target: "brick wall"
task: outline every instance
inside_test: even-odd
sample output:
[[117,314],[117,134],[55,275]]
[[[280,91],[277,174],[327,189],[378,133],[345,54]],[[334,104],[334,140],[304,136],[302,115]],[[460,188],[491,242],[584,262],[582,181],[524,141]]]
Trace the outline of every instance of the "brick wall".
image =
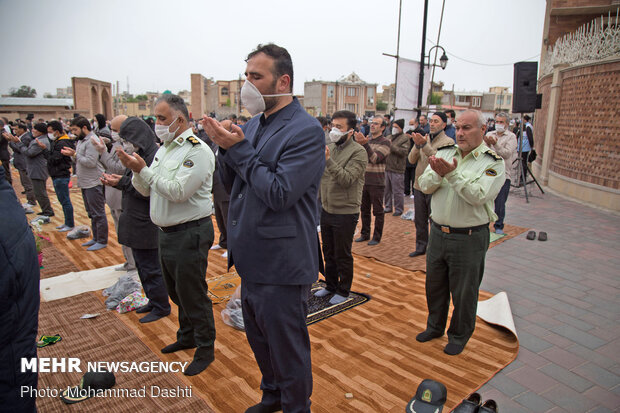
[[[620,189],[620,115],[620,60],[611,62],[582,66],[563,70],[561,74],[561,87],[554,145],[550,170],[566,177],[615,189]],[[541,130],[541,139],[544,135],[544,123],[537,119],[539,124],[536,130]],[[542,140],[538,139],[537,145]]]
[[537,93],[542,94],[542,102],[541,109],[537,109],[535,112],[533,129],[534,127],[534,143],[535,149],[538,155],[535,162],[541,164],[542,164],[545,144],[545,136],[551,90],[553,75],[548,75],[540,80],[538,84],[538,89]]

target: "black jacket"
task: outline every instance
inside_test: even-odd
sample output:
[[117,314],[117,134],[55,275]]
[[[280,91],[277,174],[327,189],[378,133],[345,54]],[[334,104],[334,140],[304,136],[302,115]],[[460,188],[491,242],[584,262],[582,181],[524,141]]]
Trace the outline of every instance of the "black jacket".
[[66,178],[72,176],[70,171],[72,164],[71,157],[63,155],[61,152],[62,148],[67,147],[75,150],[75,142],[71,139],[64,135],[65,136],[52,142],[52,149],[47,161],[48,170],[52,179],[57,178]]
[[38,326],[39,298],[39,284],[40,272],[37,257],[35,241],[21,206],[11,186],[6,180],[4,174],[0,174],[0,209],[2,216],[0,224],[0,410],[14,412],[35,412],[35,397],[29,397],[29,392],[23,398],[20,393],[21,386],[37,386],[37,374],[29,372],[21,373],[21,358],[37,358],[37,350],[35,345]]
[[[19,144],[15,142],[9,142],[10,147],[12,148],[14,153],[13,158],[13,163],[16,169],[24,171],[27,170],[27,166],[26,155],[22,153],[22,149],[21,149]],[[27,132],[22,135],[20,139],[23,144],[27,147],[33,139],[31,132]]]
[[8,141],[2,135],[3,131],[4,133],[4,128],[0,128],[0,161],[9,161],[10,157],[10,154],[8,150]]
[[[137,249],[156,249],[158,245],[158,227],[152,223],[150,216],[150,197],[144,197],[134,188],[131,182],[133,172],[128,168],[116,187],[122,191],[122,212],[119,218],[118,233],[118,240],[120,244]],[[120,137],[141,148],[136,152],[145,160],[147,166],[151,164],[158,149],[156,142],[156,137],[153,131],[146,122],[136,117],[130,117],[122,123],[119,132]]]

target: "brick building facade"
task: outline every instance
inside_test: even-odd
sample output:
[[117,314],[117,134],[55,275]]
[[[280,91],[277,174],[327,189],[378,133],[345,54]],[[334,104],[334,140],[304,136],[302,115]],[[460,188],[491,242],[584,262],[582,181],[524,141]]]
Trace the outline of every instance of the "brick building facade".
[[111,91],[111,83],[84,77],[72,77],[73,100],[76,111],[82,113],[89,118],[93,118],[96,113],[102,113],[108,120],[114,116],[112,108],[112,103],[113,99]]
[[[534,127],[535,147],[539,155],[533,166],[533,171],[543,184],[555,191],[583,201],[620,212],[620,119],[617,115],[620,111],[620,54],[617,49],[605,50],[608,56],[599,60],[564,62],[553,65],[549,73],[542,73],[538,81],[538,92],[543,94],[542,108],[536,111]],[[620,2],[609,0],[548,0],[542,46],[545,58],[552,58],[547,47],[555,45],[561,37],[574,32],[584,23],[597,19],[601,30],[613,28],[615,18],[620,8]],[[561,47],[571,47],[570,41]],[[612,19],[606,18],[611,13]]]

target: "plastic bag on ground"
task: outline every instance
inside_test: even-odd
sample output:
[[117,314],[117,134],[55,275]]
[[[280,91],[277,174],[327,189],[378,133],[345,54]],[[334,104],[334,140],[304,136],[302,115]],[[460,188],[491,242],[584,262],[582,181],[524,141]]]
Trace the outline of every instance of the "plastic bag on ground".
[[239,285],[234,293],[231,297],[227,304],[225,309],[221,311],[222,320],[226,324],[234,328],[239,330],[244,331],[244,325],[242,311],[242,306],[241,302],[240,293],[241,285]]

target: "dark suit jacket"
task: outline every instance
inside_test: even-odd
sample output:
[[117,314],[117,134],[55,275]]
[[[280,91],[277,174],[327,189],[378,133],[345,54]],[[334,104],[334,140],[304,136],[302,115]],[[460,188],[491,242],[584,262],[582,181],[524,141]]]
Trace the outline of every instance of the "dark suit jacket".
[[323,131],[318,121],[308,114],[294,97],[293,102],[281,110],[272,123],[268,125],[255,150],[254,143],[261,116],[255,116],[244,126],[245,139],[226,150],[220,149],[219,157],[220,177],[231,193],[228,215],[228,268],[234,264],[243,280],[258,283],[282,285],[309,284],[316,281],[319,268],[317,225],[317,194],[325,164],[325,144]]

